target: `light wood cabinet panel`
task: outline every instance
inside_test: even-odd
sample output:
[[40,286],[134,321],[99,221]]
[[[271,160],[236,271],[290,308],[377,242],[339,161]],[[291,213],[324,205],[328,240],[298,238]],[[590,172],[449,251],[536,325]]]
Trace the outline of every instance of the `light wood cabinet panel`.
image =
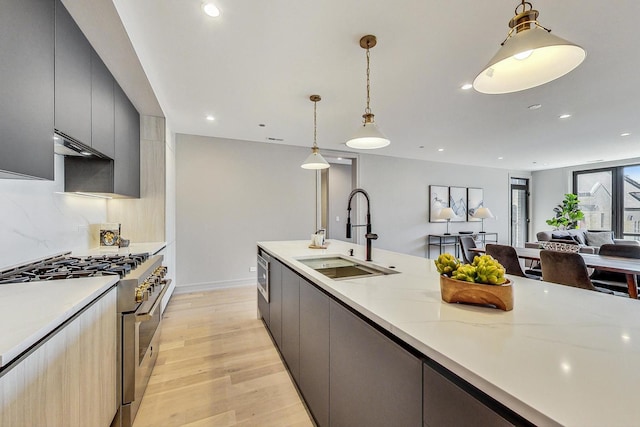
[[116,381],[117,358],[116,349],[117,326],[116,309],[116,289],[114,288],[30,354],[0,377],[0,425],[16,427],[23,426],[109,426],[117,410]]

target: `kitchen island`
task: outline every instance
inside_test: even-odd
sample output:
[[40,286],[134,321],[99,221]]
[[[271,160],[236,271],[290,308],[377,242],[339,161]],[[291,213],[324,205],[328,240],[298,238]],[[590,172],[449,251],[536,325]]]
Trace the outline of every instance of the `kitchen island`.
[[[453,382],[465,389],[476,389],[490,398],[487,406],[502,405],[535,425],[624,426],[640,424],[640,416],[633,403],[640,380],[637,363],[640,352],[640,308],[638,301],[517,277],[509,277],[514,283],[514,310],[507,312],[485,307],[444,303],[440,298],[439,277],[432,260],[374,249],[373,262],[383,267],[393,267],[399,274],[340,280],[333,280],[300,262],[299,258],[337,254],[348,256],[350,249],[354,249],[354,258],[364,260],[364,247],[332,240],[326,250],[310,249],[306,240],[280,242],[259,242],[257,246],[283,265],[282,272],[291,271],[334,301],[338,302],[407,348],[409,352],[425,361],[425,366],[443,367]],[[286,298],[282,293],[282,333],[285,333]],[[294,379],[304,385],[304,375],[292,372]],[[300,367],[287,361],[290,369],[303,371]],[[302,323],[304,309],[300,306],[298,314]],[[306,339],[301,328],[298,340]],[[287,349],[286,340],[282,337],[283,349]],[[298,301],[303,302],[303,286]],[[467,409],[462,404],[458,411]],[[425,426],[427,406],[425,402]]]

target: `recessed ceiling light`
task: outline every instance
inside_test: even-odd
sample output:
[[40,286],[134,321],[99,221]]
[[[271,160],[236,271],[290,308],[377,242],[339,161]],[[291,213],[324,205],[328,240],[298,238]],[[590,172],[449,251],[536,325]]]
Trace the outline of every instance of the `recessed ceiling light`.
[[563,114],[559,116],[559,119],[566,119],[572,117],[572,115],[570,114]]
[[498,157],[498,160],[503,160],[503,157]]
[[207,115],[206,118],[206,120],[210,121],[214,121],[215,120],[214,116],[210,115]]
[[261,123],[257,126],[262,127],[266,127],[266,124]]
[[461,86],[462,91],[463,90],[469,90],[474,86],[470,83],[466,83]]
[[627,132],[623,133],[621,133],[620,136],[623,137],[630,136],[631,134]]
[[203,1],[202,6],[202,8],[205,14],[211,17],[216,17],[220,16],[221,12],[220,11],[213,2],[207,1]]
[[528,109],[533,110],[535,110],[540,108],[543,106],[540,104],[535,104],[528,106]]
[[338,157],[337,160],[343,160],[343,158],[342,157]]
[[439,148],[438,150],[439,152],[443,152],[444,150],[444,148]]

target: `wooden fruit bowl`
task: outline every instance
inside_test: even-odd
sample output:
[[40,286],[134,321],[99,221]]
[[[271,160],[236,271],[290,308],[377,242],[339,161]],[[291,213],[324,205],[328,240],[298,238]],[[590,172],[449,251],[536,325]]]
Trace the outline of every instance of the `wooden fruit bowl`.
[[513,308],[513,294],[511,281],[507,280],[503,285],[491,285],[467,282],[440,275],[440,283],[442,300],[449,303],[463,303],[485,305],[491,305],[505,311],[511,311]]

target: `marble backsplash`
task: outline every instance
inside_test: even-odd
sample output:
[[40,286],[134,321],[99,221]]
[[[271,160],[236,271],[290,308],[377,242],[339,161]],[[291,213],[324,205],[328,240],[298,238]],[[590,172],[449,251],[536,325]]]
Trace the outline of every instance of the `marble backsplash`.
[[85,250],[91,247],[91,225],[107,221],[107,200],[64,194],[64,158],[56,154],[55,159],[55,181],[0,179],[0,269],[60,252]]

